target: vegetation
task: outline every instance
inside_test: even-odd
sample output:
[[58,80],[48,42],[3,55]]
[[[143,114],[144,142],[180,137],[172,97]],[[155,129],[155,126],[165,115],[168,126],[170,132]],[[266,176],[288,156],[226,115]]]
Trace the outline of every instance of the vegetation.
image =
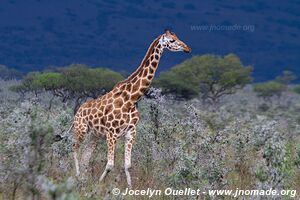
[[[49,91],[53,96],[60,97],[62,102],[65,102],[69,100],[75,100],[75,105],[74,110],[76,110],[81,102],[87,98],[95,98],[109,90],[119,81],[124,78],[118,73],[108,69],[102,68],[98,68],[92,69],[85,65],[78,64],[74,64],[65,67],[56,69],[54,72],[32,72],[27,74],[23,79],[21,84],[12,86],[10,89],[15,92],[18,92],[22,97],[27,92],[33,92],[36,97],[43,91]],[[51,107],[51,100],[48,107]]]
[[281,97],[282,93],[283,92],[285,88],[284,85],[275,81],[270,81],[263,83],[259,83],[254,86],[254,90],[257,94],[257,96],[261,97],[267,100],[270,100],[271,97],[275,96],[279,98]]
[[169,71],[161,74],[157,82],[157,85],[162,88],[165,93],[170,93],[189,99],[196,97],[201,94],[203,99],[208,100],[215,105],[218,102],[220,98],[226,95],[235,93],[237,90],[242,88],[251,81],[251,77],[252,67],[244,67],[238,57],[234,54],[230,54],[223,57],[211,55],[196,56],[174,67]]
[[287,92],[288,88],[288,85],[292,83],[291,82],[297,78],[295,74],[293,72],[287,71],[282,71],[284,72],[273,80],[262,83],[255,84],[254,89],[254,90],[257,94],[257,96],[261,97],[270,102],[272,98],[272,97],[276,97],[279,101],[284,92]]
[[[222,102],[222,108],[212,112],[198,99],[191,101],[177,101],[170,97],[162,95],[159,90],[152,89],[150,93],[154,96],[150,99],[143,99],[139,104],[139,109],[142,114],[141,120],[138,126],[137,139],[133,152],[133,165],[132,172],[134,188],[158,188],[163,189],[167,187],[182,188],[198,188],[204,191],[211,189],[227,189],[244,188],[266,189],[270,188],[300,190],[299,173],[300,166],[299,125],[299,95],[295,93],[290,93],[292,104],[287,108],[276,107],[262,112],[256,105],[261,103],[261,99],[256,97],[254,93],[245,89],[239,91],[231,96],[225,96]],[[0,110],[2,119],[0,123],[0,196],[4,199],[22,199],[26,197],[52,199],[85,199],[98,198],[116,199],[120,198],[111,194],[111,189],[117,187],[124,191],[126,184],[123,173],[123,157],[124,151],[122,142],[118,143],[116,151],[116,166],[103,183],[98,182],[99,177],[106,164],[106,147],[105,140],[99,139],[97,150],[92,158],[89,169],[78,181],[74,176],[74,162],[71,154],[72,138],[72,132],[67,132],[73,116],[72,109],[64,109],[62,104],[58,101],[54,101],[51,111],[45,109],[49,96],[44,92],[39,94],[42,101],[36,103],[28,96],[21,102],[14,100],[14,94],[4,88],[0,99],[6,98],[7,105],[1,103]],[[88,136],[80,152],[86,151],[88,141]],[[53,140],[57,134],[62,135],[63,140]],[[161,199],[172,199],[167,196]]]
[[[267,190],[271,188],[279,191],[283,189],[300,192],[300,112],[300,86],[296,85],[290,90],[286,89],[296,77],[289,72],[285,72],[271,81],[242,87],[251,80],[251,67],[243,67],[236,56],[230,55],[223,57],[208,55],[189,60],[187,65],[177,66],[161,76],[157,84],[162,84],[164,92],[159,89],[150,88],[149,94],[150,98],[142,98],[138,105],[141,116],[137,129],[137,137],[132,156],[132,179],[134,189],[192,188],[207,192],[211,189],[250,189]],[[95,153],[92,157],[88,166],[80,178],[75,178],[74,165],[72,154],[72,131],[68,132],[74,115],[71,106],[76,104],[77,98],[95,97],[110,89],[122,76],[115,72],[101,68],[92,69],[82,65],[73,65],[46,72],[35,72],[27,74],[22,80],[0,80],[0,165],[0,199],[124,199],[137,199],[134,197],[113,196],[112,188],[118,188],[124,191],[127,185],[123,172],[124,158],[124,145],[121,140],[116,146],[115,167],[104,182],[98,183],[99,177],[105,168],[107,147],[105,139],[100,139]],[[211,110],[198,96],[213,102],[207,95],[215,94],[223,84],[227,92],[220,96],[219,109]],[[274,105],[264,109],[260,108],[276,95],[284,97],[283,106]],[[178,70],[194,84],[199,84],[194,89],[196,95],[188,96],[193,93],[187,87],[191,83],[179,77]],[[232,199],[228,196],[210,196],[202,194],[196,198],[207,199]],[[299,198],[299,194],[292,193],[274,198],[282,199]],[[172,75],[179,79],[178,90],[175,82],[169,82],[164,78]],[[85,138],[80,152],[88,151],[89,136]],[[177,199],[170,196],[155,196],[154,199]],[[192,74],[190,68],[198,69],[198,67],[205,71]],[[235,66],[239,74],[235,74],[226,63]],[[175,99],[172,94],[186,98],[187,94],[189,99]],[[206,90],[211,83],[215,89]],[[16,92],[24,96],[18,99]],[[62,104],[63,99],[70,104],[66,105]],[[185,196],[179,199],[194,199]],[[215,70],[208,70],[209,65]],[[170,93],[172,86],[175,92]],[[213,76],[215,81],[209,82]],[[52,105],[49,110],[50,100]]]
[[300,94],[300,85],[297,85],[293,87],[292,91],[294,91],[296,93]]
[[60,80],[62,80],[61,84],[58,88],[62,88],[69,93],[69,96],[77,97],[81,96],[85,96],[95,98],[111,89],[118,82],[124,78],[118,73],[108,69],[103,68],[99,68],[91,69],[84,65],[70,65],[70,66],[63,68],[58,69],[62,76]]
[[284,85],[287,86],[290,84],[291,84],[291,82],[297,79],[297,77],[293,72],[289,71],[283,71],[281,75],[277,76],[275,79],[275,81]]
[[21,78],[22,77],[22,73],[17,70],[12,68],[8,68],[8,67],[4,65],[0,65],[0,79],[6,80],[17,79]]

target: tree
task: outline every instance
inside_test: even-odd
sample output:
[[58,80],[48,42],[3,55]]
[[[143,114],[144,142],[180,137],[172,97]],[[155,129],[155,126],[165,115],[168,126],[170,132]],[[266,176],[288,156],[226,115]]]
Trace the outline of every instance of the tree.
[[243,88],[248,83],[252,80],[251,76],[252,68],[251,66],[244,67],[239,58],[233,54],[229,54],[223,57],[207,54],[209,55],[196,56],[174,67],[168,72],[162,73],[156,84],[161,87],[165,93],[172,93],[180,97],[183,97],[189,99],[196,97],[201,93],[203,98],[210,101],[212,104],[216,104],[222,96],[235,93],[237,89]]
[[4,80],[8,80],[21,78],[22,77],[22,73],[17,70],[12,68],[8,68],[8,67],[4,65],[0,65],[0,78]]
[[[280,103],[281,95],[282,97],[283,93],[288,91],[288,86],[291,82],[297,78],[295,74],[293,72],[287,71],[283,71],[281,75],[278,76],[273,80],[261,83],[256,84],[253,89],[257,94],[258,97],[262,97],[264,100],[272,102],[272,97],[276,97],[278,99],[278,103]],[[297,90],[297,88],[294,88],[294,90]]]
[[191,68],[187,67],[182,67],[179,65],[166,72],[162,72],[160,75],[158,80],[154,82],[154,86],[162,88],[163,93],[168,93],[176,95],[177,98],[191,99],[199,95],[199,82],[197,78],[194,73],[193,73]]
[[[96,68],[92,70],[92,73],[94,73],[95,77],[94,77],[96,81],[98,84],[94,90],[98,91],[99,88],[102,88],[102,93],[104,93],[112,89],[115,85],[117,83],[123,79],[125,78],[121,75],[121,74],[114,71],[110,70],[106,68]],[[99,96],[97,95],[98,96],[93,96],[95,97]],[[97,87],[100,86],[102,87]]]
[[256,92],[258,97],[261,97],[266,100],[271,100],[271,97],[275,96],[279,98],[281,97],[282,93],[285,89],[285,86],[281,83],[274,81],[267,81],[269,82],[260,83],[256,84],[253,89],[254,89],[254,92]]
[[294,92],[300,94],[300,85],[297,85],[293,87],[292,90]]
[[112,88],[117,82],[124,78],[118,73],[108,69],[104,68],[94,68],[96,69],[89,68],[85,65],[77,64],[72,65],[71,65],[57,70],[62,74],[63,80],[63,88],[67,91],[75,96],[80,96],[85,95],[83,96],[89,97],[96,98]]
[[9,89],[10,91],[18,93],[20,97],[20,99],[24,99],[26,92],[28,92],[27,88],[22,84],[18,84],[20,85],[13,85],[9,87]]
[[27,91],[35,93],[34,94],[36,98],[40,92],[41,93],[43,89],[42,83],[41,82],[39,78],[39,77],[41,73],[39,72],[29,72],[23,79],[21,85],[23,85],[24,89],[25,87]]
[[281,75],[277,76],[275,79],[276,82],[286,85],[286,86],[296,79],[297,77],[293,72],[289,71],[283,71]]
[[[32,72],[27,74],[22,81],[20,85],[12,86],[11,90],[22,94],[28,92],[33,92],[37,96],[40,92],[47,91],[51,92],[53,96],[60,97],[63,103],[67,102],[69,100],[75,100],[75,106],[74,111],[76,110],[81,102],[87,98],[96,98],[112,88],[115,84],[123,78],[120,74],[111,70],[103,68],[98,68],[92,69],[85,65],[79,64],[73,64],[68,66],[56,69],[54,72]],[[50,110],[53,98],[51,98],[49,104],[49,108]]]
[[63,78],[62,74],[55,72],[44,72],[39,74],[35,77],[37,82],[39,83],[39,87],[40,86],[47,91],[49,91],[62,88],[63,86]]
[[62,81],[62,86],[59,92],[67,99],[75,99],[75,106],[74,111],[76,110],[81,102],[82,101],[89,97],[96,98],[112,88],[117,82],[124,78],[118,73],[108,69],[104,68],[94,68],[96,69],[89,68],[85,65],[77,64],[72,65],[58,69],[58,70],[62,75],[63,80]]
[[[63,86],[64,80],[62,74],[55,72],[43,72],[45,73],[41,73],[35,77],[40,86],[43,90],[48,91],[53,94],[52,95],[51,99],[50,97],[48,109],[50,110],[52,106],[52,102],[53,102],[55,96],[61,97],[65,97],[64,96],[60,94],[64,94],[64,92],[60,92],[63,90]],[[62,101],[65,102],[65,100]]]
[[[30,72],[23,78],[20,84],[10,86],[9,89],[11,91],[19,93],[21,97],[24,97],[26,93],[31,92],[33,92],[35,95],[37,97],[39,93],[40,93],[46,90],[50,90],[54,88],[55,81],[52,80],[50,74],[51,76],[51,73],[31,72]],[[49,78],[51,79],[46,79]]]

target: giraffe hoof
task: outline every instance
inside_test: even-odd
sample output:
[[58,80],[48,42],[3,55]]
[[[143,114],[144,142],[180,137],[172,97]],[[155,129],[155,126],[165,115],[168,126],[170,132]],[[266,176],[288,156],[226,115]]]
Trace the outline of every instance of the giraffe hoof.
[[109,173],[113,168],[115,166],[112,164],[107,164],[106,168]]
[[125,171],[131,169],[132,165],[131,167],[131,164],[127,164],[124,166],[125,170]]

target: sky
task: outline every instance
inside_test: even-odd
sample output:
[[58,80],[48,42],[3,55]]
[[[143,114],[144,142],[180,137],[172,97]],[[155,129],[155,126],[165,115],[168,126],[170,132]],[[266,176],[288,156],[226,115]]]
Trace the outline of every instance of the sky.
[[168,52],[164,53],[158,71],[165,71],[191,57],[208,53],[223,56],[230,53],[238,55],[245,66],[250,65],[254,67],[254,76],[256,81],[268,80],[278,75],[284,70],[294,71],[300,78],[300,1],[294,0],[280,1],[276,0],[230,1],[212,0],[208,1],[190,0],[183,1],[135,0],[126,1],[116,0],[102,1],[98,0],[0,0],[0,64],[15,68],[25,72],[45,69],[50,66],[63,66],[75,63],[82,63],[95,67],[105,67],[122,72],[132,72],[138,67],[153,39],[164,32],[166,28],[171,29],[183,41],[193,49],[191,54]]

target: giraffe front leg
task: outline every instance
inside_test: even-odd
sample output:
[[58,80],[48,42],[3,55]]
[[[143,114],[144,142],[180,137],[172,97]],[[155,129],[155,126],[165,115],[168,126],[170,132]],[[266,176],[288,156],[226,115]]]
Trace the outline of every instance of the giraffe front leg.
[[85,150],[82,155],[81,163],[83,164],[85,171],[86,172],[88,171],[89,165],[90,160],[92,155],[96,148],[97,147],[98,137],[96,137],[96,136],[92,134],[90,139],[90,143],[87,146]]
[[78,157],[78,153],[79,152],[75,151],[73,153],[74,162],[75,162],[76,176],[78,177],[80,174],[79,166]]
[[76,175],[77,177],[80,176],[79,162],[78,160],[79,148],[83,140],[87,130],[87,127],[83,127],[82,131],[81,129],[75,129],[74,133],[75,135],[75,142],[73,144],[73,156],[75,163]]
[[125,148],[125,153],[124,158],[125,160],[124,165],[125,171],[127,182],[129,188],[132,188],[131,177],[129,171],[129,170],[131,167],[131,155],[132,149],[135,139],[136,131],[135,127],[128,131],[127,135],[126,133]]
[[107,136],[107,145],[108,149],[107,156],[107,163],[104,171],[100,178],[100,182],[104,179],[109,172],[113,169],[114,165],[114,154],[116,142],[116,139],[112,137]]

